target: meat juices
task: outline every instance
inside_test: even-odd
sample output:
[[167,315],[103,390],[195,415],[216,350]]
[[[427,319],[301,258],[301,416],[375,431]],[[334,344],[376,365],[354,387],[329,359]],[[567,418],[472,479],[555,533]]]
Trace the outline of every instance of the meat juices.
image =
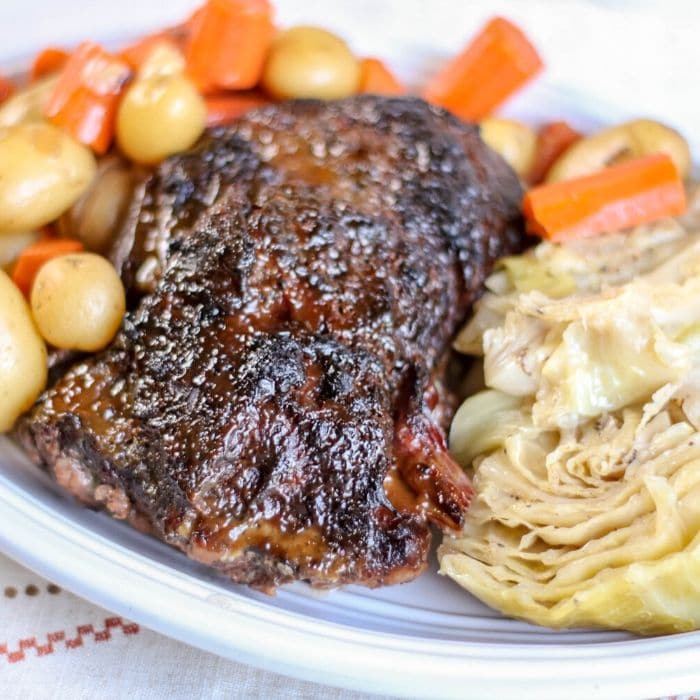
[[481,142],[476,129],[419,100],[363,96],[333,103],[295,101],[253,111],[230,127],[211,130],[193,151],[168,159],[136,192],[129,219],[112,254],[125,283],[131,309],[111,347],[72,366],[42,397],[18,429],[28,453],[84,502],[130,520],[198,560],[221,569],[234,580],[265,589],[300,578],[322,587],[350,583],[374,586],[411,580],[425,568],[432,521],[443,527],[459,527],[471,494],[470,483],[446,452],[444,432],[454,405],[444,379],[448,348],[495,259],[522,247],[519,181],[507,165]]

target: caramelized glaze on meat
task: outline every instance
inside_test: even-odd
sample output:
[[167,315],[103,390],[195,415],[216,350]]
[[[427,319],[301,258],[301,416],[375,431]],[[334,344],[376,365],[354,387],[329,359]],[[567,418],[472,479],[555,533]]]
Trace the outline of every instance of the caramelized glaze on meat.
[[443,378],[449,344],[495,258],[520,247],[519,184],[510,169],[481,142],[475,129],[418,100],[363,97],[332,103],[292,102],[254,111],[230,127],[210,131],[193,151],[168,160],[140,187],[113,256],[127,287],[131,308],[116,339],[106,351],[76,363],[40,400],[19,431],[31,455],[83,501],[144,524],[165,541],[228,573],[234,580],[266,588],[298,578],[323,586],[353,582],[372,586],[411,579],[425,567],[430,536],[428,521],[458,528],[471,494],[470,484],[446,452],[443,430],[452,406]]

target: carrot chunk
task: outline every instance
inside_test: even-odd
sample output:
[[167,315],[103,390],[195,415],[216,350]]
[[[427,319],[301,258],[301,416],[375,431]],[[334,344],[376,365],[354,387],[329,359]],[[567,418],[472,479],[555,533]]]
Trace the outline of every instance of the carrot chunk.
[[207,108],[207,126],[216,126],[229,123],[252,109],[271,104],[271,100],[265,96],[255,91],[206,96],[205,100]]
[[25,296],[29,296],[35,277],[39,270],[45,263],[54,258],[83,250],[83,245],[80,241],[72,239],[60,239],[44,238],[26,248],[19,256],[13,270],[12,279]]
[[129,66],[122,60],[109,54],[96,44],[86,41],[71,55],[60,74],[57,86],[49,98],[44,112],[49,120],[69,133],[77,140],[89,146],[99,154],[105,153],[111,144],[114,134],[114,127],[119,98],[131,74]]
[[383,95],[403,95],[406,91],[404,87],[384,64],[383,62],[375,58],[366,58],[361,60],[361,75],[359,92]]
[[549,240],[561,241],[611,232],[683,213],[687,207],[685,190],[682,180],[671,158],[665,154],[657,154],[625,162],[587,176],[540,186],[529,190],[523,199],[523,212],[531,231]]
[[440,71],[429,83],[424,92],[425,99],[451,111],[466,121],[479,121],[492,113],[494,109],[543,69],[543,63],[536,50],[521,30],[506,19],[496,17],[488,22],[466,48]]
[[535,159],[528,178],[532,184],[538,184],[543,181],[554,162],[574,143],[581,139],[581,134],[564,121],[558,121],[545,124],[538,132]]
[[44,76],[58,71],[62,69],[70,56],[68,52],[60,48],[48,47],[40,52],[35,58],[30,69],[30,81],[34,81]]
[[224,89],[248,89],[254,87],[259,81],[274,30],[272,22],[272,10],[268,0],[209,0],[192,22],[192,32],[187,45],[186,55],[189,75],[204,94]]

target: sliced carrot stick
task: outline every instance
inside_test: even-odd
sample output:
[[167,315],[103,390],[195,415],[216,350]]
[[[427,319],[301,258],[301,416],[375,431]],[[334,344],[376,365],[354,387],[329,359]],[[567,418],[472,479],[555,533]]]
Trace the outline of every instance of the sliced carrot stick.
[[71,54],[61,48],[48,47],[40,52],[35,58],[30,70],[30,81],[34,81],[39,78],[62,69]]
[[109,54],[96,44],[87,41],[78,47],[68,60],[60,74],[57,85],[47,102],[45,113],[49,120],[64,129],[79,141],[91,147],[99,154],[106,152],[113,138],[117,106],[122,91],[131,74],[130,68],[123,60]]
[[16,88],[15,84],[10,80],[0,75],[0,103],[9,97],[15,92]]
[[225,89],[248,89],[254,87],[259,81],[268,49],[273,35],[272,10],[268,0],[208,0],[200,15],[192,19],[192,35],[188,42],[186,53],[189,74],[203,94]]
[[252,109],[271,104],[271,99],[255,91],[206,96],[205,100],[207,107],[207,126],[215,126],[229,123]]
[[398,81],[388,68],[379,59],[373,58],[366,58],[361,60],[361,75],[359,93],[369,93],[383,95],[403,95],[406,91],[402,84]]
[[570,146],[581,138],[581,134],[564,121],[558,121],[545,124],[538,132],[535,159],[528,177],[529,183],[538,184],[543,181],[552,165]]
[[466,121],[478,121],[487,116],[508,97],[536,75],[543,67],[543,63],[534,47],[520,29],[506,19],[496,17],[488,22],[466,48],[440,71],[428,84],[424,92],[425,99],[451,111]]
[[588,176],[540,186],[529,190],[523,199],[523,211],[531,231],[549,240],[561,241],[611,232],[683,213],[687,205],[683,182],[671,158],[665,154],[657,154],[621,163]]
[[27,297],[30,293],[33,282],[39,270],[45,263],[54,258],[83,250],[83,245],[80,241],[72,239],[43,239],[29,246],[21,253],[16,262],[12,275],[13,280],[17,286]]

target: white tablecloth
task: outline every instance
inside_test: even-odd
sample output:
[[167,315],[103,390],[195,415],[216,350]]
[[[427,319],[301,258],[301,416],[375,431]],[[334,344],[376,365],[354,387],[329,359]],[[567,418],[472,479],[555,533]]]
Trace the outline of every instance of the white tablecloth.
[[169,639],[80,599],[0,555],[0,699],[5,700],[78,700],[110,699],[147,700],[179,700],[249,698],[289,698],[311,700],[334,698],[341,700],[354,700],[368,696],[292,679],[228,661]]

